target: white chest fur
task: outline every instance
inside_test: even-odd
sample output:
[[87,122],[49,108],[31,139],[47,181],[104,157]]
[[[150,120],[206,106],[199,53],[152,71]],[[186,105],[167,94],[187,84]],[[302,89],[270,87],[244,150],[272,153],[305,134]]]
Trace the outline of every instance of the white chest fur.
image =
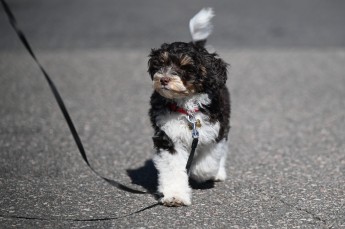
[[[189,127],[189,123],[187,119],[187,115],[176,112],[169,112],[157,117],[157,125],[171,138],[175,145],[179,145],[183,147],[190,147],[192,140],[192,131]],[[199,119],[201,123],[201,127],[196,128],[199,132],[199,144],[209,144],[215,141],[216,138],[218,137],[220,126],[219,122],[212,123],[209,121],[209,117],[200,112],[196,112],[194,115],[196,119]],[[209,99],[207,94],[203,94],[194,96],[184,100],[177,101],[178,106],[183,108],[187,110],[194,110],[196,106],[201,107],[210,103],[210,99]]]
[[[186,115],[177,113],[170,113],[172,114],[167,114],[158,118],[157,123],[160,128],[170,137],[175,144],[181,144],[187,147],[191,144],[192,140],[192,131],[189,127]],[[220,125],[219,127],[219,122],[214,123],[210,123],[207,116],[199,112],[195,114],[195,118],[200,120],[201,124],[201,127],[196,129],[199,131],[199,144],[208,144],[214,142],[218,136]]]

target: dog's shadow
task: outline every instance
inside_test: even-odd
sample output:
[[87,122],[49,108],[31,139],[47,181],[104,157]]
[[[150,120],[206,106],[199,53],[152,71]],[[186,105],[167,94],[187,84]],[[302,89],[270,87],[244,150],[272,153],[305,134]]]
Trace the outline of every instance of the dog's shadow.
[[[141,186],[148,191],[152,193],[156,192],[157,191],[158,183],[158,172],[154,165],[153,161],[151,160],[147,160],[143,166],[136,169],[127,169],[126,171],[132,182],[134,184]],[[189,183],[192,188],[195,189],[210,189],[214,187],[215,185],[214,181],[208,181],[201,183],[197,182],[193,179],[189,179]]]
[[127,169],[126,171],[132,182],[134,184],[141,186],[148,191],[153,193],[157,190],[158,182],[158,172],[155,167],[152,160],[147,160],[143,166],[136,169]]

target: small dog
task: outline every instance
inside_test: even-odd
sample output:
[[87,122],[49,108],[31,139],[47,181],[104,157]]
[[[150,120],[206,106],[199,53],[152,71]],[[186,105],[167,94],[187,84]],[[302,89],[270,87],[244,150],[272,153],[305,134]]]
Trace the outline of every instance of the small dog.
[[226,86],[227,74],[227,64],[214,53],[209,53],[204,47],[207,38],[211,32],[212,28],[210,21],[214,14],[211,8],[203,9],[191,19],[189,24],[192,37],[192,43],[176,42],[170,44],[164,43],[158,50],[153,48],[149,56],[148,71],[152,79],[154,91],[151,97],[149,114],[154,131],[153,141],[156,152],[153,161],[158,171],[158,191],[165,195],[159,201],[166,206],[179,206],[191,204],[191,189],[189,185],[189,178],[185,168],[193,139],[189,119],[195,117],[197,129],[199,133],[199,143],[190,171],[190,177],[198,182],[203,182],[208,180],[219,181],[224,181],[226,177],[225,164],[228,149],[227,138],[230,127],[229,123],[230,113],[230,95]]

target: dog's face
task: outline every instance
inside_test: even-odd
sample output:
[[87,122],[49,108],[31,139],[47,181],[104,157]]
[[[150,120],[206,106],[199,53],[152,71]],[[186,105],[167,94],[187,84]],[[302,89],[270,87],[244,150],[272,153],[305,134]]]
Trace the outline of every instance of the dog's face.
[[169,99],[179,99],[198,93],[205,92],[205,90],[216,87],[220,84],[224,85],[226,80],[226,64],[221,59],[216,58],[217,54],[210,54],[202,47],[197,46],[192,43],[177,42],[170,44],[163,44],[160,49],[156,49],[152,50],[150,55],[148,72],[150,73],[153,84],[153,88],[162,96]]
[[[200,80],[207,74],[201,70],[205,70],[195,59],[195,51],[190,44],[179,42],[180,43],[167,44],[163,44],[161,48],[157,50],[152,50],[149,62],[149,70],[153,83],[153,88],[161,95],[169,99],[177,99],[192,95],[201,90]],[[190,46],[188,51],[186,48]]]
[[155,90],[163,96],[170,99],[177,98],[182,98],[189,95],[194,94],[196,90],[194,84],[195,73],[188,69],[192,68],[193,62],[189,56],[185,55],[176,56],[172,57],[168,52],[163,52],[160,56],[161,62],[158,70],[154,73],[153,78],[153,86]]

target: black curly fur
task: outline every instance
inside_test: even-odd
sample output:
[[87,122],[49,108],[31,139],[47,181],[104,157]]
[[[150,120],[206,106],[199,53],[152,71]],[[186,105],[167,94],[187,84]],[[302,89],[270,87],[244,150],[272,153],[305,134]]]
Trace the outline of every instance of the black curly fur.
[[[200,111],[209,116],[211,122],[219,122],[221,127],[216,141],[218,142],[223,139],[227,139],[230,127],[229,123],[230,115],[230,95],[226,86],[227,74],[227,64],[215,53],[210,53],[201,45],[191,43],[177,42],[169,44],[165,43],[158,49],[152,49],[149,56],[148,67],[148,71],[152,79],[156,72],[163,67],[168,66],[173,66],[175,71],[177,71],[183,82],[187,81],[192,82],[197,93],[207,93],[212,102],[209,105],[202,108]],[[161,136],[160,130],[156,123],[156,117],[169,111],[167,105],[173,101],[166,98],[154,91],[151,97],[151,108],[149,112],[152,125],[155,131],[155,136]],[[173,144],[170,138],[164,134],[164,138],[155,138],[154,143],[156,148],[160,148],[173,149]],[[180,59],[185,55],[189,56],[192,60],[192,64],[180,65]],[[162,60],[164,53],[168,54],[166,59]]]

